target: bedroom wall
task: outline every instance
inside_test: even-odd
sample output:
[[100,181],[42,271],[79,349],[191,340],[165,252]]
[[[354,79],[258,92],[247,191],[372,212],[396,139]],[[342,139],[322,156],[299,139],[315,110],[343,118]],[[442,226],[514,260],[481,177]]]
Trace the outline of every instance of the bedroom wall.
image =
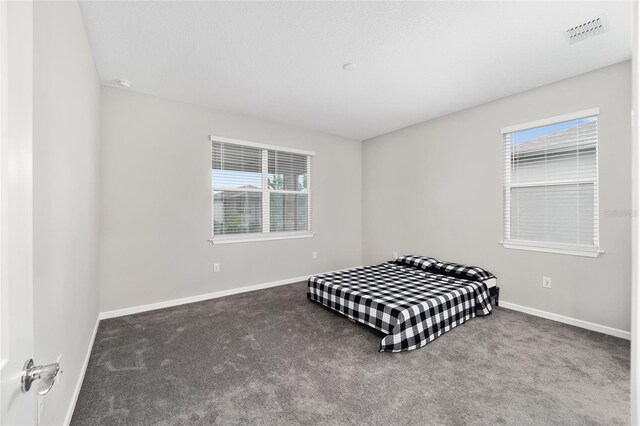
[[98,173],[100,85],[77,2],[34,2],[34,142],[33,146],[34,270],[34,311],[35,363],[54,363],[60,354],[63,376],[45,398],[45,406],[40,425],[63,425],[75,402],[75,393],[90,346],[98,315],[97,261],[98,257]]
[[[102,94],[101,211],[100,308],[102,312],[309,275],[313,273],[361,265],[361,142],[204,108],[115,88],[103,87]],[[216,245],[211,245],[210,141],[209,134],[316,151],[313,166],[313,222],[316,235],[312,238]],[[213,262],[221,263],[221,272],[213,273]],[[312,251],[318,251],[317,260],[312,259]]]
[[[390,259],[393,252],[423,254],[447,260],[483,266],[497,275],[501,289],[501,300],[626,331],[630,329],[631,211],[631,63],[621,63],[425,122],[363,142],[363,263],[368,264]],[[502,215],[503,141],[499,128],[557,115],[591,108],[600,106],[599,127],[600,228],[602,255],[592,258],[506,249],[497,243],[502,240]],[[541,283],[543,275],[551,277],[553,287],[545,290]]]

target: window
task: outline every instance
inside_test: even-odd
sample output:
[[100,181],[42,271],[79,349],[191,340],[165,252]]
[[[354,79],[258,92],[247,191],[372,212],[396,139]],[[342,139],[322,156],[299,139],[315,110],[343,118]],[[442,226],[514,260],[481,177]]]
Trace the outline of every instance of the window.
[[213,205],[212,222],[212,243],[251,241],[259,239],[272,239],[306,237],[312,236],[311,215],[311,160],[313,152],[284,148],[225,138],[211,136],[212,150],[212,171],[211,176]]
[[579,255],[596,256],[599,252],[598,179],[598,108],[502,129],[504,136],[504,246],[508,248],[519,248]]

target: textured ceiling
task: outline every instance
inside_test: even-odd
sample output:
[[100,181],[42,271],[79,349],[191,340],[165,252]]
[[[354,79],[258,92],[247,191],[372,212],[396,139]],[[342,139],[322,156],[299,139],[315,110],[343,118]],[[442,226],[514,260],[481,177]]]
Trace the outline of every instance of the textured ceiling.
[[[133,81],[131,90],[362,140],[429,119],[628,59],[631,54],[631,2],[200,2],[82,1],[81,7],[99,74],[105,85],[120,78]],[[562,30],[604,13],[612,29],[604,34],[569,46]],[[358,64],[357,70],[346,72],[341,66],[349,61]]]

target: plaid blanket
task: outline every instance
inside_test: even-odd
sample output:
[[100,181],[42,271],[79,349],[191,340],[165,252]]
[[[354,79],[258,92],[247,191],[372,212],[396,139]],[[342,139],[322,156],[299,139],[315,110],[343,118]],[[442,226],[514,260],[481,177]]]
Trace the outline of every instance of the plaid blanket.
[[390,262],[380,264],[313,276],[308,279],[307,297],[356,321],[372,327],[386,334],[381,342],[380,351],[399,352],[420,348],[444,333],[478,315],[489,315],[492,309],[486,284],[481,281],[472,281],[454,277],[427,272],[417,267]]

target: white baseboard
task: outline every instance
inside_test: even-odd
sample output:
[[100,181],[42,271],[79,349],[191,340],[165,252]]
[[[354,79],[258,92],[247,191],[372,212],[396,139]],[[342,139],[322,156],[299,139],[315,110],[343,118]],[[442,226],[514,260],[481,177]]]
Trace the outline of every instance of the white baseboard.
[[[197,302],[236,294],[289,284],[301,281],[306,281],[313,274],[303,276],[242,287],[204,294],[165,301],[126,308],[102,312],[100,314],[100,319],[108,319],[138,313]],[[343,270],[355,268],[359,266],[342,269]],[[332,271],[328,272],[322,272],[323,274],[338,271]]]
[[87,351],[72,397],[70,406],[69,407],[65,418],[64,425],[69,426],[72,418],[79,395],[83,382],[88,365],[91,353],[97,333],[99,325],[100,319],[100,315],[98,315],[90,341],[88,347]]
[[544,318],[575,326],[625,339],[630,340],[631,336],[630,332],[573,318],[532,308],[500,300],[499,305],[501,307]]
[[261,289],[284,285],[307,280],[309,276],[298,277],[282,280],[226,290],[204,294],[165,301],[126,308],[108,311],[100,313],[100,319],[106,319],[165,308],[207,300]]

